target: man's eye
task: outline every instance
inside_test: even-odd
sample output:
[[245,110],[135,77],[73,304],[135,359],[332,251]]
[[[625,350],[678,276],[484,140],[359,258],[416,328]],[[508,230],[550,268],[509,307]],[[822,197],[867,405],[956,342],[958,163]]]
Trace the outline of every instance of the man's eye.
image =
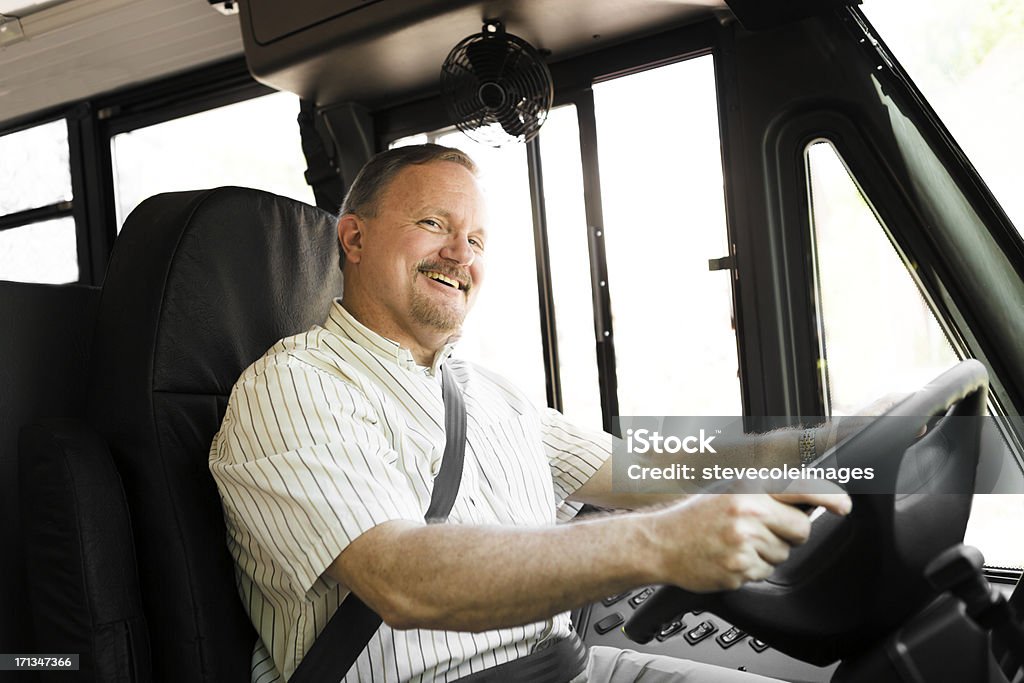
[[483,241],[475,238],[470,238],[469,241],[471,245],[478,249],[482,251],[484,248]]
[[420,223],[434,229],[438,229],[438,230],[442,228],[441,224],[437,221],[433,219],[421,219]]

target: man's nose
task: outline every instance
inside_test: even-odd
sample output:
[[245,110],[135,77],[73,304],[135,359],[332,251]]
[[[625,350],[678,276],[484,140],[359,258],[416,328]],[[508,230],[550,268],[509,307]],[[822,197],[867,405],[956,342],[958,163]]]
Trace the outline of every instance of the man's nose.
[[467,236],[458,234],[452,236],[445,244],[442,248],[440,253],[441,257],[462,266],[467,266],[472,265],[476,254]]

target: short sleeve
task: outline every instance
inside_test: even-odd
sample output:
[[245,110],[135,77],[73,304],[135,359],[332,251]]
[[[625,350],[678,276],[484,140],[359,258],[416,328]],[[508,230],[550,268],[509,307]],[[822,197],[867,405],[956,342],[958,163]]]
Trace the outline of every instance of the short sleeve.
[[366,395],[344,377],[280,353],[244,375],[233,390],[225,418],[211,448],[210,467],[221,493],[231,538],[237,545],[254,544],[258,547],[240,549],[248,555],[268,557],[285,573],[290,590],[298,597],[304,596],[343,549],[362,533],[383,522],[400,519],[422,522],[423,514],[408,478],[394,466],[397,456],[389,442],[376,410]]
[[558,411],[549,408],[541,411],[541,419],[543,443],[553,475],[557,505],[557,520],[564,521],[571,519],[579,510],[582,504],[565,500],[591,478],[610,456],[612,451],[612,435],[602,432],[582,429],[569,421]]

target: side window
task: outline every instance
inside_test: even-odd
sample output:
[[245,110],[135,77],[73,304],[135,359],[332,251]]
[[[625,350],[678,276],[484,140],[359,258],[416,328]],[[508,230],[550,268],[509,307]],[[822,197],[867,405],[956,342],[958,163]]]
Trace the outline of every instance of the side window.
[[68,132],[66,122],[62,119],[0,137],[0,279],[42,283],[65,283],[77,281],[79,277],[76,232],[72,214],[72,190],[69,162]]
[[[859,407],[888,392],[915,390],[959,360],[913,276],[913,265],[894,245],[833,146],[826,141],[810,145],[806,152],[815,263],[821,378],[829,416],[856,414]],[[1024,495],[1002,494],[975,495],[965,542],[981,549],[989,566],[1024,566]]]
[[743,415],[738,371],[737,342],[733,319],[731,270],[709,272],[709,260],[729,256],[713,56],[705,56],[596,84],[594,88],[608,271],[615,341],[619,407],[621,415]]
[[912,277],[910,267],[894,246],[830,142],[811,144],[806,153],[814,242],[821,347],[819,365],[827,412],[833,416],[856,414],[859,408],[886,393],[914,391],[959,360]]
[[301,147],[297,117],[299,110],[298,98],[290,93],[275,93],[115,135],[111,139],[118,232],[129,213],[143,200],[157,193],[232,185],[258,188],[313,204],[315,200],[311,189],[304,181],[305,161]]

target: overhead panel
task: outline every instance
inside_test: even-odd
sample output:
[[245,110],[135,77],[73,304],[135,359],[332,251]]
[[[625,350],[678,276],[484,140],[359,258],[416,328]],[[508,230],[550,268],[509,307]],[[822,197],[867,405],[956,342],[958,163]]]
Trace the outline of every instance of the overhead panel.
[[840,7],[861,4],[861,0],[727,0],[730,8],[744,28],[750,31],[766,30],[835,10]]
[[377,0],[330,2],[323,0],[294,0],[285,5],[277,0],[249,0],[241,4],[241,26],[247,61],[254,76],[271,87],[292,92],[321,106],[353,101],[372,108],[393,104],[437,91],[441,64],[452,47],[468,35],[479,32],[485,19],[501,19],[506,29],[542,51],[553,62],[630,39],[665,31],[727,10],[723,0]]
[[330,3],[320,2],[309,2],[296,5],[271,2],[254,5],[252,11],[253,32],[256,39],[261,45],[266,45],[292,34],[330,20],[345,16],[352,12],[378,3],[383,0],[346,0],[339,2]]

